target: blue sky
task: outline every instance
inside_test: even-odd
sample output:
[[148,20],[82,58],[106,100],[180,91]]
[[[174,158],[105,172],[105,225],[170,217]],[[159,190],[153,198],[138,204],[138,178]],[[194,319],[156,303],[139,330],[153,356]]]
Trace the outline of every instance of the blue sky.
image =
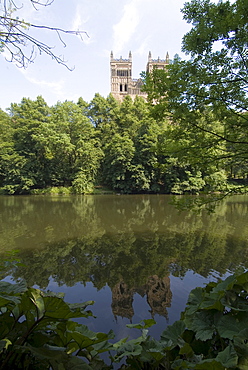
[[181,38],[191,28],[183,19],[180,10],[183,6],[185,0],[56,0],[48,7],[42,7],[36,12],[28,0],[22,0],[23,7],[15,14],[31,23],[62,28],[66,30],[79,30],[86,31],[89,37],[83,34],[83,41],[77,36],[63,35],[63,40],[67,45],[65,49],[54,32],[37,30],[34,35],[54,48],[54,54],[63,55],[69,67],[76,67],[72,72],[45,55],[38,55],[34,62],[26,69],[21,69],[5,60],[6,53],[0,53],[1,86],[0,109],[7,109],[11,103],[19,103],[24,96],[33,100],[40,94],[49,105],[53,105],[60,101],[71,100],[75,102],[81,97],[89,102],[97,92],[106,97],[110,91],[110,75],[109,58],[112,49],[115,58],[127,58],[130,49],[133,56],[133,77],[138,78],[141,71],[145,70],[149,50],[154,58],[164,58],[168,50],[171,59],[177,53],[182,56],[181,49]]

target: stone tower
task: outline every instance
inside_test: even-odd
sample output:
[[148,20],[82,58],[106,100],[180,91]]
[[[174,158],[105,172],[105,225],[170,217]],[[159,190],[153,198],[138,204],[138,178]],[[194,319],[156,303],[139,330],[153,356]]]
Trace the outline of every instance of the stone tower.
[[[110,65],[111,87],[111,93],[117,100],[122,101],[126,95],[130,95],[134,101],[135,96],[142,96],[145,100],[148,95],[142,91],[142,87],[143,83],[141,78],[137,79],[132,79],[132,55],[130,50],[128,59],[123,59],[121,56],[118,60],[113,57],[113,53],[111,50],[110,59]],[[150,51],[148,55],[148,60],[146,70],[149,74],[154,68],[161,69],[165,69],[169,62],[169,56],[168,51],[166,55],[166,59],[153,59]]]
[[159,56],[158,59],[152,59],[151,51],[150,53],[149,51],[148,57],[148,61],[146,71],[148,73],[152,72],[152,70],[156,68],[157,69],[166,69],[166,68],[169,63],[169,55],[167,51],[166,55],[166,58],[161,60]]

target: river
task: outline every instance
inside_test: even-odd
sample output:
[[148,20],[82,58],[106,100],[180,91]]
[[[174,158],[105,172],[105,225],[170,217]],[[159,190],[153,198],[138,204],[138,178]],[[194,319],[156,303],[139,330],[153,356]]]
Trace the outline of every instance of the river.
[[[209,214],[205,209],[197,212],[191,210],[179,212],[171,203],[171,197],[166,195],[97,195],[93,196],[20,196],[14,197],[0,196],[0,258],[18,259],[19,263],[15,265],[7,264],[1,271],[2,278],[7,281],[25,279],[28,285],[57,292],[64,292],[66,301],[71,302],[96,301],[91,309],[96,318],[81,319],[91,330],[106,332],[113,328],[117,340],[125,336],[136,336],[135,329],[127,329],[125,325],[153,317],[158,323],[150,329],[150,334],[157,339],[165,327],[180,318],[180,313],[185,307],[190,290],[197,286],[204,286],[207,282],[224,277],[241,267],[248,268],[248,196],[233,196],[224,200],[217,205],[214,213]],[[8,251],[16,251],[16,256],[8,257]]]

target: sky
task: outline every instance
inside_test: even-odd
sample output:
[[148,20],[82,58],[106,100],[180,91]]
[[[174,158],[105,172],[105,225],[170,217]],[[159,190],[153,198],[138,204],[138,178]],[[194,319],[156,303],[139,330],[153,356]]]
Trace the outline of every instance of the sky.
[[38,54],[34,62],[25,69],[19,68],[13,63],[6,61],[6,52],[0,53],[0,87],[0,108],[4,110],[10,107],[11,103],[20,103],[23,97],[35,100],[37,96],[41,95],[49,106],[68,100],[76,102],[80,96],[89,103],[97,92],[106,98],[110,91],[110,52],[113,51],[114,58],[128,58],[129,51],[132,51],[133,69],[133,78],[139,78],[141,72],[145,70],[149,52],[150,50],[154,59],[159,57],[164,60],[167,50],[171,59],[177,54],[184,57],[181,51],[181,43],[183,35],[190,29],[190,25],[186,23],[180,10],[186,0],[55,0],[50,6],[34,9],[29,0],[15,0],[22,6],[14,15],[33,24],[61,28],[65,30],[78,30],[87,32],[81,37],[68,34],[61,34],[65,47],[54,32],[42,29],[35,29],[32,35],[52,47],[55,55],[63,55],[71,71],[48,56]]

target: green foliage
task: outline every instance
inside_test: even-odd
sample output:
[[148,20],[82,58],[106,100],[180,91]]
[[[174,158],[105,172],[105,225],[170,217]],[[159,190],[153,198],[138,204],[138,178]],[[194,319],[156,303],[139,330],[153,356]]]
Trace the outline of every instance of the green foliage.
[[185,179],[178,175],[178,169],[187,166],[186,170],[195,173],[202,172],[202,178],[205,182],[204,191],[225,191],[226,178],[241,178],[246,179],[248,170],[247,133],[247,23],[248,8],[246,0],[236,0],[232,4],[228,1],[211,2],[210,0],[193,0],[185,3],[182,11],[184,19],[193,26],[191,30],[184,36],[182,49],[192,57],[188,60],[181,60],[177,55],[166,71],[156,70],[144,77],[153,116],[161,119],[168,117],[171,123],[171,127],[166,133],[166,141],[161,150],[163,154],[177,161],[176,175],[172,174],[167,185],[169,192],[173,186],[174,177],[178,177],[177,192],[183,191],[182,180],[186,186],[191,188],[189,178]]
[[[66,369],[79,367],[83,369],[92,369],[86,364],[89,362],[96,368],[96,363],[98,367],[107,368],[99,358],[98,354],[107,350],[111,346],[107,341],[113,337],[112,331],[108,334],[98,333],[93,333],[84,325],[77,324],[73,319],[81,317],[86,318],[93,314],[89,311],[84,310],[87,306],[93,304],[91,301],[78,304],[67,304],[60,295],[54,295],[52,292],[44,293],[37,289],[26,287],[25,283],[22,282],[15,284],[0,282],[0,321],[1,325],[0,358],[0,369],[29,369],[33,368],[42,369],[47,369],[51,367],[56,369],[61,368]],[[72,356],[73,353],[79,357]]]
[[74,193],[79,194],[92,193],[94,189],[94,184],[91,178],[89,179],[87,175],[87,171],[86,170],[82,170],[78,172],[74,179],[72,183],[72,188]]
[[[160,340],[155,340],[148,335],[148,328],[155,323],[153,319],[145,320],[138,324],[131,324],[127,327],[141,329],[141,336],[135,339],[129,340],[125,338],[115,343],[109,343],[114,337],[112,330],[108,334],[91,332],[86,326],[71,320],[80,317],[88,318],[92,313],[84,309],[94,302],[87,302],[79,304],[67,304],[62,297],[51,293],[44,293],[37,289],[29,288],[22,282],[12,284],[4,282],[0,282],[0,316],[1,328],[0,351],[1,369],[29,369],[33,368],[46,369],[50,368],[61,369],[77,368],[84,369],[113,369],[113,364],[125,360],[122,369],[220,369],[237,369],[246,370],[248,362],[248,306],[247,302],[248,284],[248,272],[243,273],[231,275],[225,280],[217,283],[211,282],[204,288],[196,288],[190,293],[186,309],[181,315],[181,319],[170,326],[161,334]],[[101,358],[100,354],[109,351],[110,363],[108,366]]]
[[[80,99],[77,104],[69,101],[61,102],[52,107],[48,107],[43,98],[39,97],[34,101],[24,98],[20,104],[12,104],[8,115],[0,111],[1,128],[0,133],[0,183],[1,191],[8,194],[18,194],[63,193],[62,189],[68,188],[67,193],[84,194],[93,193],[96,186],[105,186],[111,190],[123,193],[149,193],[198,194],[202,192],[226,191],[228,178],[233,176],[246,178],[247,170],[246,152],[243,147],[246,139],[246,128],[242,126],[242,119],[237,116],[234,120],[222,110],[223,115],[219,115],[209,107],[204,107],[191,111],[182,100],[179,104],[174,95],[166,99],[161,95],[182,77],[181,71],[182,63],[176,59],[172,65],[169,78],[162,70],[155,70],[151,76],[147,76],[147,87],[151,101],[148,105],[142,97],[136,97],[134,101],[128,96],[119,104],[110,94],[106,99],[97,94],[89,104]],[[222,141],[223,135],[228,135],[227,143]],[[164,113],[170,110],[169,117],[164,118]],[[159,103],[154,106],[152,102],[157,99]]]

